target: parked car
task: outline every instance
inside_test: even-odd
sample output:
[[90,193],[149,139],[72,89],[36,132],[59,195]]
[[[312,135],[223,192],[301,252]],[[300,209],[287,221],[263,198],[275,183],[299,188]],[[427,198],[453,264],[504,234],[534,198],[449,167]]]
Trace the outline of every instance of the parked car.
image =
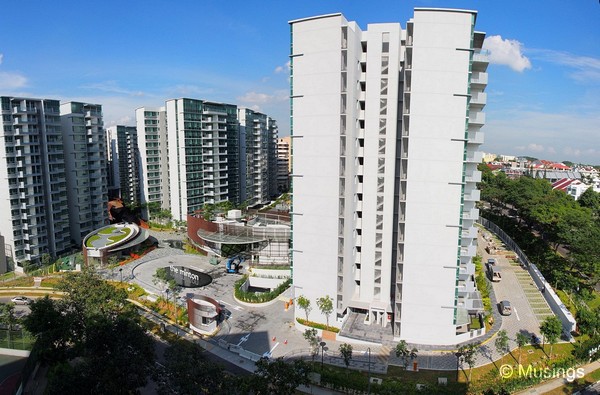
[[489,277],[492,282],[500,282],[502,278],[500,267],[492,265],[488,265],[488,273]]
[[510,302],[506,300],[504,300],[499,303],[499,309],[501,314],[507,316],[511,315],[512,313],[512,308]]
[[489,258],[487,261],[488,265],[496,265],[496,259],[492,258]]
[[26,305],[30,304],[32,300],[24,296],[16,296],[11,299],[12,302],[18,305]]

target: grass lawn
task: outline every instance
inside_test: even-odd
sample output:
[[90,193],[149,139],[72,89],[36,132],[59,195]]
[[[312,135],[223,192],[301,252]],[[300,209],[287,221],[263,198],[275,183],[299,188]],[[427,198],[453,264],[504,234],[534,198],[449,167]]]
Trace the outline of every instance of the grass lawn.
[[34,281],[33,277],[29,276],[25,276],[27,277],[17,277],[10,280],[7,280],[1,284],[2,286],[7,287],[31,287],[34,285]]
[[594,299],[588,302],[587,303],[590,309],[594,309],[600,307],[600,292],[593,292],[594,298]]
[[[512,353],[505,356],[501,359],[492,363],[473,369],[472,380],[475,381],[482,379],[501,366],[507,364],[517,367],[519,355],[519,349],[515,349]],[[521,365],[525,366],[534,365],[539,366],[548,360],[546,353],[550,352],[550,345],[546,344],[545,348],[546,354],[540,346],[526,346],[521,349]],[[570,356],[573,346],[571,343],[560,343],[554,345],[552,350],[553,356],[552,360],[558,360]],[[466,382],[468,377],[468,366],[463,363],[463,370],[459,378],[459,382]]]
[[86,247],[93,247],[93,242],[101,238],[96,234],[89,237],[86,242]]

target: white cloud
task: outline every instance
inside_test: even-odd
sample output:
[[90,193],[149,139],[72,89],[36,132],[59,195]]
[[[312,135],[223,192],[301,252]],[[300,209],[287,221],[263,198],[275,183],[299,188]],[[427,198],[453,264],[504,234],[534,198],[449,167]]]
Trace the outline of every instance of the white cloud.
[[277,66],[274,71],[276,73],[280,73],[287,72],[285,73],[289,72],[290,68],[290,61],[288,61],[282,66]]
[[105,92],[116,93],[128,95],[133,96],[143,96],[146,94],[141,91],[130,90],[120,87],[116,81],[112,80],[108,81],[101,82],[88,84],[81,86],[81,88],[99,90]]
[[522,43],[516,40],[504,39],[498,35],[486,37],[486,38],[482,47],[490,51],[490,62],[493,64],[499,64],[508,66],[515,71],[521,72],[532,67],[530,61],[522,52]]
[[252,92],[248,92],[242,96],[236,98],[241,102],[246,103],[252,103],[261,104],[269,102],[270,102],[274,96],[263,93]]
[[28,81],[26,77],[18,73],[8,72],[4,72],[0,71],[0,91],[12,91],[26,86]]
[[528,49],[527,52],[533,57],[543,61],[560,65],[566,66],[574,70],[570,75],[570,77],[580,82],[588,83],[591,82],[600,82],[600,59],[588,56],[581,56],[562,51],[543,49]]
[[506,110],[500,113],[494,113],[488,114],[488,121],[483,129],[485,133],[485,142],[481,150],[502,155],[523,155],[557,161],[570,161],[596,165],[600,165],[600,148],[597,143],[598,127],[600,123],[600,116],[594,112],[586,113],[567,112],[561,113],[551,113],[538,111]]

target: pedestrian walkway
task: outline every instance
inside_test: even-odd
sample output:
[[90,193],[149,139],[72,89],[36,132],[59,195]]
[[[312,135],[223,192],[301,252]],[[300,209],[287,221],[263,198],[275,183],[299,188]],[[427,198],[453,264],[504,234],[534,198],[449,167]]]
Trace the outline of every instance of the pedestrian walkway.
[[[560,387],[569,383],[566,377],[561,377],[549,381],[535,387],[524,390],[516,393],[516,395],[540,395],[545,394]],[[600,361],[596,361],[589,364],[582,366],[583,371],[586,375],[591,373],[596,370],[600,369]]]

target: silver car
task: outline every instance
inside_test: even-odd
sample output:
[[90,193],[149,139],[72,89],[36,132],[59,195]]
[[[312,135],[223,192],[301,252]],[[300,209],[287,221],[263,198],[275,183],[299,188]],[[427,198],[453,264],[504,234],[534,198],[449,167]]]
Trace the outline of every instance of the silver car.
[[12,302],[18,305],[26,305],[30,304],[32,300],[24,296],[16,296],[11,299]]

